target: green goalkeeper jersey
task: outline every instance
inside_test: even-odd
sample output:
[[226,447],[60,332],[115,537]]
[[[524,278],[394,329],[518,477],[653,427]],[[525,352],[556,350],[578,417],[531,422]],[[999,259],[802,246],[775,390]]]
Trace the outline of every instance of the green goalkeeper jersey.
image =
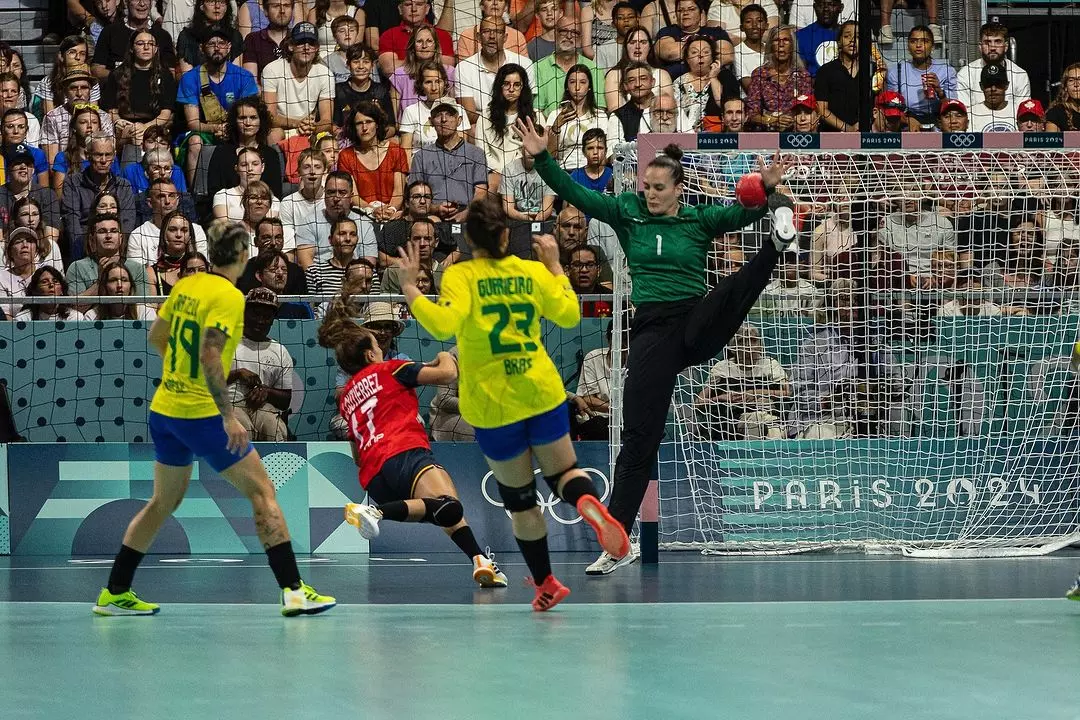
[[535,169],[556,195],[586,214],[610,225],[613,229],[626,256],[632,283],[631,301],[635,304],[675,301],[703,296],[706,291],[706,261],[714,238],[742,228],[762,218],[768,209],[749,210],[737,204],[723,206],[717,205],[681,206],[676,216],[656,216],[649,213],[644,200],[636,193],[627,192],[616,196],[606,195],[587,189],[574,181],[546,151],[536,157]]

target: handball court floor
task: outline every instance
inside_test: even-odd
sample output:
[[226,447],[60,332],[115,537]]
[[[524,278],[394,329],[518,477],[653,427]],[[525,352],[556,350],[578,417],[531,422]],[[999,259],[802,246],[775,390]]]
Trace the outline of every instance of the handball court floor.
[[498,559],[511,580],[507,590],[480,590],[471,583],[469,566],[452,553],[415,558],[344,555],[301,558],[304,577],[323,592],[336,595],[340,606],[321,616],[287,619],[279,616],[272,577],[261,555],[226,558],[147,556],[135,581],[143,598],[163,604],[155,617],[98,618],[89,609],[108,572],[108,558],[0,557],[0,717],[11,719],[175,718],[438,719],[810,719],[1080,719],[1080,606],[1061,597],[1080,567],[1080,553],[1071,550],[1040,559],[920,560],[892,556],[814,555],[773,558],[718,558],[689,553],[662,553],[660,566],[635,565],[599,579],[582,574],[592,555],[556,554],[554,570],[574,593],[549,614],[532,613],[520,556],[508,554]]

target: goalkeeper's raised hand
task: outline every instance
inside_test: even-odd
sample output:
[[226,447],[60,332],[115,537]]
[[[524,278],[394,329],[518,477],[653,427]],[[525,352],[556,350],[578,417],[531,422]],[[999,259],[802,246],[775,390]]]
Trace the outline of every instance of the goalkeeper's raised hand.
[[767,190],[770,191],[782,183],[784,175],[791,165],[783,160],[778,150],[774,153],[771,164],[766,166],[763,159],[759,158],[758,161],[759,172]]
[[546,139],[538,129],[531,118],[526,117],[517,119],[514,124],[514,131],[516,135],[522,142],[522,146],[529,155],[534,157],[547,149],[547,143]]

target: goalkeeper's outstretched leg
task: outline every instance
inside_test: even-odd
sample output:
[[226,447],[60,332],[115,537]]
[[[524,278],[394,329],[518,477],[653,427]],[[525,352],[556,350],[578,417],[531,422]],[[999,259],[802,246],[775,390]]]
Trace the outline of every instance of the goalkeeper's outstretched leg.
[[[713,359],[732,338],[769,282],[782,253],[796,238],[791,199],[774,193],[769,202],[773,217],[774,231],[753,259],[735,273],[724,278],[703,298],[689,302],[646,305],[639,309],[632,325],[627,377],[624,387],[624,413],[622,445],[616,464],[610,510],[630,533],[654,470],[677,377],[685,368]],[[585,572],[591,575],[607,574],[638,559],[640,553],[635,549],[620,561],[603,553]]]

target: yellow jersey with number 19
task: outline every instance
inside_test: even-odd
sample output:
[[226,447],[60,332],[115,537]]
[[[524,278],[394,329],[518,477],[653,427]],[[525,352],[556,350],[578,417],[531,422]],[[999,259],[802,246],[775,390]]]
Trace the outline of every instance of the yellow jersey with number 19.
[[162,382],[155,392],[150,407],[152,411],[171,418],[196,419],[211,417],[219,414],[206,382],[200,363],[200,348],[203,335],[210,328],[220,330],[228,337],[222,352],[223,371],[227,377],[243,331],[245,297],[226,277],[212,273],[197,273],[179,280],[158,312],[158,318],[169,324],[168,342],[163,360]]
[[558,371],[542,345],[539,320],[544,316],[562,328],[574,327],[580,320],[580,306],[567,277],[553,275],[542,263],[511,256],[502,259],[477,258],[452,265],[444,273],[437,304],[422,297],[413,302],[411,309],[418,322],[439,340],[456,336],[459,350],[459,405],[462,416],[469,424],[482,429],[498,428],[550,411],[566,401],[565,389]]

